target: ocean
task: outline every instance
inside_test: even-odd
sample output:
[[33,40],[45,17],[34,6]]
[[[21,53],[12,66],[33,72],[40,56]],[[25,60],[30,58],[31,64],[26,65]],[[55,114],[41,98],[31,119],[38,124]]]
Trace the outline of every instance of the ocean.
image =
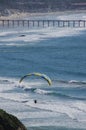
[[[29,28],[26,26],[24,27],[20,26],[10,27],[4,26],[6,27],[0,27],[0,86],[0,107],[10,113],[18,117],[27,128],[29,130],[86,130],[86,28],[75,28],[69,27],[61,28],[49,26],[49,28],[47,25],[43,28],[42,26],[38,28],[39,27],[33,27]],[[30,19],[86,19],[86,15],[83,13],[80,14],[78,13],[76,14],[65,14],[61,16],[57,16],[53,14],[49,16],[48,14],[45,16],[38,16],[30,17]],[[52,85],[50,87],[47,82],[39,77],[30,76],[26,78],[20,84],[19,82],[20,78],[25,75],[33,72],[37,72],[45,74],[50,77],[52,81]],[[34,103],[34,100],[37,100],[37,103]]]

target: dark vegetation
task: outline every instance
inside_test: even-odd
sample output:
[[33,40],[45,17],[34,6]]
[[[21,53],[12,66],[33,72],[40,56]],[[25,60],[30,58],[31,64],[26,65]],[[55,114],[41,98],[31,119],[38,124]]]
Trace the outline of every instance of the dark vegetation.
[[[86,0],[0,0],[0,12],[2,15],[5,14],[14,13],[15,11],[22,12],[43,12],[58,11],[70,10],[74,9],[72,10],[77,9],[86,9]],[[78,3],[80,4],[77,4]],[[10,9],[10,12],[9,11]]]
[[10,114],[9,114],[1,109],[0,110],[0,130],[26,130],[25,126],[14,116]]

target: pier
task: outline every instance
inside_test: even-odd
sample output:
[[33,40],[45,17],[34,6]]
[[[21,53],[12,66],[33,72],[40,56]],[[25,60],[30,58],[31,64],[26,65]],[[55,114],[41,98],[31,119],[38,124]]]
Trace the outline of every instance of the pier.
[[86,25],[86,20],[0,20],[0,27],[29,27],[27,28],[32,27],[60,27],[58,28],[69,27],[77,28],[84,27],[85,29]]

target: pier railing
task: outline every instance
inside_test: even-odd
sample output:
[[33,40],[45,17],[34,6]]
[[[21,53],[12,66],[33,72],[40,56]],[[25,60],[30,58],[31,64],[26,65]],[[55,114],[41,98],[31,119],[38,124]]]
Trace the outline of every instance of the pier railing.
[[0,26],[3,27],[16,27],[14,26],[20,27],[18,26],[26,27],[24,26],[29,27],[47,27],[45,26],[50,27],[52,27],[50,26],[55,27],[56,26],[57,27],[61,27],[59,28],[64,27],[74,27],[75,28],[86,27],[86,20],[0,20]]

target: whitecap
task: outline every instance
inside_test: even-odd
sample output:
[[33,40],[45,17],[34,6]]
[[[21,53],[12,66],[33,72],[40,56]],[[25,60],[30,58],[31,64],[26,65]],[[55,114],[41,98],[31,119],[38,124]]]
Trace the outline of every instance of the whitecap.
[[43,95],[48,94],[53,93],[50,91],[48,91],[40,89],[35,89],[37,90],[33,91],[39,94],[45,94]]

